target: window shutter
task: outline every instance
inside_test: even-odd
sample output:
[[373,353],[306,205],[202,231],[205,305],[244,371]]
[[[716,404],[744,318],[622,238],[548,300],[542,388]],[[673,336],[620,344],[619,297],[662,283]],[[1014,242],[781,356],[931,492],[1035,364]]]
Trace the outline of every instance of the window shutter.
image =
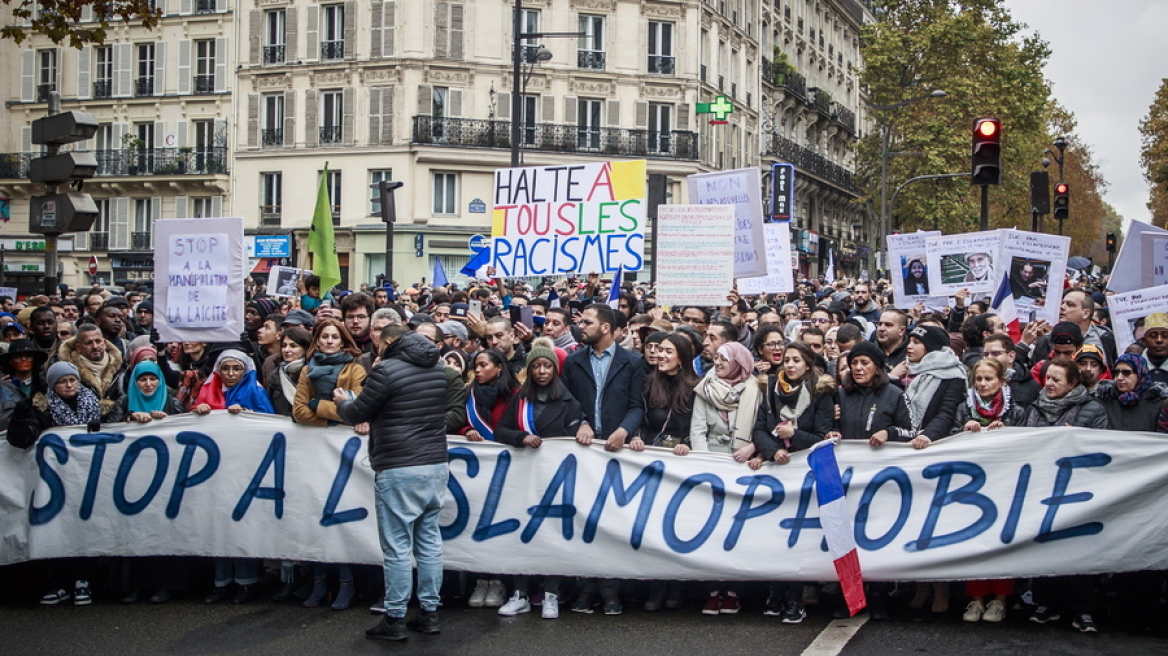
[[542,121],[545,123],[554,123],[554,111],[555,97],[550,95],[543,95],[540,100],[542,104]]
[[353,87],[345,87],[343,90],[342,101],[343,105],[342,112],[342,144],[347,143],[356,143],[355,134],[355,114],[354,110],[356,105],[355,96],[356,89]]
[[86,5],[82,7],[80,19],[82,23],[93,22],[94,20],[94,14],[91,5]]
[[153,91],[153,96],[164,96],[166,87],[165,70],[167,43],[164,41],[159,41],[154,44],[155,56]]
[[188,198],[185,196],[175,196],[175,209],[174,218],[189,218],[188,211]]
[[247,115],[247,143],[250,147],[257,148],[261,147],[259,136],[259,118],[260,94],[249,94],[248,98]]
[[450,109],[448,113],[448,117],[458,117],[462,116],[462,109],[463,91],[460,89],[449,89],[449,99]]
[[[383,16],[384,2],[381,0],[373,0],[371,3],[371,34],[370,59],[378,59],[382,57],[382,44]],[[371,135],[370,142],[374,141]],[[373,112],[371,112],[371,121],[373,116]],[[372,103],[373,94],[371,94],[371,101]],[[378,93],[378,101],[380,100]]]
[[460,3],[451,4],[450,10],[451,14],[450,27],[450,58],[461,61],[464,57],[464,5]]
[[21,51],[21,102],[33,102],[35,98],[35,52],[31,50]]
[[566,123],[571,125],[577,123],[577,103],[578,99],[575,97],[564,97],[564,119]]
[[213,217],[223,217],[223,196],[213,196],[211,199],[211,213]]
[[619,101],[613,100],[609,100],[607,103],[607,125],[610,127],[619,127],[620,123],[619,119],[620,115],[620,105]]
[[167,4],[166,0],[155,0],[154,4],[155,8],[159,11],[160,15],[165,16],[167,9]]
[[114,96],[122,98],[133,96],[133,45],[128,43],[121,43],[113,45],[114,65]]
[[93,62],[92,61],[93,50],[91,46],[84,46],[78,53],[77,97],[82,100],[91,98],[92,92],[92,82],[91,82]]
[[297,60],[296,53],[298,33],[298,21],[299,7],[288,5],[285,10],[285,62],[293,62]]
[[[154,121],[154,140],[153,148],[158,149],[166,147],[165,139],[166,135],[166,125],[164,121]],[[164,163],[160,161],[155,166],[162,166]]]
[[639,129],[643,129],[647,128],[648,120],[648,102],[637,101],[635,107],[635,127]]
[[449,45],[449,25],[450,3],[448,2],[440,1],[435,3],[435,31],[434,58],[447,58],[450,56]]
[[683,103],[677,106],[675,111],[676,129],[680,131],[689,131],[690,127],[689,123],[690,119],[688,105]]
[[81,232],[77,233],[74,233],[73,246],[73,251],[88,251],[90,247],[89,244],[89,232]]
[[509,121],[511,116],[511,94],[508,92],[499,92],[497,95],[496,115],[500,120]]
[[357,41],[356,30],[358,19],[357,1],[353,0],[347,0],[344,5],[344,21],[345,21],[343,34],[344,42],[344,52],[346,60],[355,60],[357,51]]
[[180,11],[181,14],[186,15],[193,13],[193,0],[181,0]]
[[309,89],[305,91],[305,145],[308,147],[315,147],[319,141],[319,134],[317,124],[317,117],[319,109],[319,105],[317,99],[317,91],[313,89]]
[[382,98],[381,105],[382,113],[380,142],[383,144],[389,144],[393,143],[394,115],[394,87],[384,87],[382,90]]
[[112,199],[113,209],[109,227],[110,245],[110,250],[127,250],[130,245],[130,226],[129,221],[131,198],[121,197]]
[[428,85],[421,85],[418,87],[417,110],[417,115],[432,116],[432,88]]
[[311,5],[307,7],[307,19],[306,44],[307,50],[304,59],[308,61],[316,61],[320,59],[319,26],[321,8],[317,5]]
[[214,131],[213,138],[213,147],[224,148],[229,144],[228,138],[227,125],[227,119],[214,119],[213,124]]
[[289,147],[295,144],[294,136],[295,126],[295,110],[296,92],[287,90],[284,94],[284,115],[283,138],[283,145]]
[[[181,95],[187,95],[191,93],[192,78],[191,77],[191,41],[187,39],[179,40],[178,75],[178,93]],[[185,3],[191,0],[184,0]]]
[[125,123],[113,123],[113,148],[118,149],[122,148],[122,138],[128,131],[129,126]]
[[384,3],[383,18],[383,23],[384,27],[382,36],[383,44],[382,51],[384,57],[392,57],[395,53],[396,12],[396,2],[388,1]]
[[249,11],[249,62],[254,65],[258,65],[262,63],[261,52],[261,40],[264,34],[263,12],[257,9]]
[[227,88],[228,40],[225,38],[217,38],[215,41],[215,56],[214,81],[214,89],[216,93],[221,93],[226,92]]
[[31,133],[31,126],[21,126],[21,152],[27,153],[32,152],[33,148]]
[[[382,87],[374,87],[369,90],[368,122],[368,144],[374,145],[380,142],[381,120]],[[376,17],[374,17],[374,24],[376,24]]]
[[150,232],[152,241],[150,249],[153,250],[154,224],[162,215],[162,210],[163,198],[159,196],[151,197],[151,207],[150,222],[146,229]]
[[188,121],[184,120],[179,120],[177,123],[177,128],[176,132],[177,138],[177,143],[179,147],[184,147],[188,146]]

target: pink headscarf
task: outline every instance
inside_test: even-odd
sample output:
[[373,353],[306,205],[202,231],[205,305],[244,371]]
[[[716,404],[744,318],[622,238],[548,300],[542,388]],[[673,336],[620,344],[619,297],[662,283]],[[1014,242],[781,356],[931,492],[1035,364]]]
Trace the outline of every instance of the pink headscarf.
[[754,360],[748,350],[740,343],[731,341],[718,348],[717,353],[723,356],[729,363],[729,374],[722,378],[732,385],[738,384],[751,376],[754,366]]

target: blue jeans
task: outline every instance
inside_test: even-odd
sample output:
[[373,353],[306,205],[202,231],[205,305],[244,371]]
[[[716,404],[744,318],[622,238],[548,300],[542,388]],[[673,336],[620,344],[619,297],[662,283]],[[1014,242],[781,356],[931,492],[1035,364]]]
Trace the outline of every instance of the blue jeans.
[[439,525],[439,516],[446,494],[448,467],[446,463],[397,468],[375,472],[376,508],[383,559],[383,570],[386,590],[385,603],[386,614],[391,618],[400,618],[405,616],[412,589],[412,555],[418,570],[418,596],[422,610],[436,611],[440,602],[439,590],[442,582],[442,543]]
[[259,560],[249,558],[229,558],[215,557],[214,561],[215,577],[214,583],[216,587],[225,587],[234,582],[240,585],[255,585],[259,579]]

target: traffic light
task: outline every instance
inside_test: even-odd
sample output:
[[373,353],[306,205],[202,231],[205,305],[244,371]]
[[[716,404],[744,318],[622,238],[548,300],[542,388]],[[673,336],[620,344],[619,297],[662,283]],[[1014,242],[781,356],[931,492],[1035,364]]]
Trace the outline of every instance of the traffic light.
[[981,118],[974,121],[972,144],[972,185],[1000,185],[1001,173],[1001,123],[999,119],[993,118]]
[[1110,253],[1114,253],[1116,249],[1116,233],[1106,233],[1106,251]]
[[1045,171],[1033,171],[1030,175],[1030,184],[1032,204],[1032,212],[1042,215],[1050,214],[1050,193],[1049,174]]
[[1069,186],[1064,182],[1059,182],[1054,186],[1053,215],[1054,218],[1061,221],[1069,218]]
[[[71,111],[40,118],[32,123],[32,143],[46,146],[46,155],[31,160],[28,177],[30,181],[48,185],[51,192],[56,191],[56,185],[72,180],[82,180],[94,177],[99,166],[93,153],[60,152],[60,146],[91,139],[98,129],[98,123],[92,115],[83,112]],[[89,194],[75,192],[51,194],[31,198],[30,231],[43,234],[57,234],[89,230],[98,213],[96,205]]]

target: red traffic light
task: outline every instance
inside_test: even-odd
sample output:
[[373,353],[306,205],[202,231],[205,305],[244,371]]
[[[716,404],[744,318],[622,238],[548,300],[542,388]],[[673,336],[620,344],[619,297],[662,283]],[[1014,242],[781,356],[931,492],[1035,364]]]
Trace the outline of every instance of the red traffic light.
[[996,122],[991,120],[983,120],[978,126],[977,131],[984,137],[992,137],[998,132],[998,126]]
[[1055,193],[1060,194],[1066,194],[1068,190],[1068,185],[1065,183],[1057,183],[1055,187]]

